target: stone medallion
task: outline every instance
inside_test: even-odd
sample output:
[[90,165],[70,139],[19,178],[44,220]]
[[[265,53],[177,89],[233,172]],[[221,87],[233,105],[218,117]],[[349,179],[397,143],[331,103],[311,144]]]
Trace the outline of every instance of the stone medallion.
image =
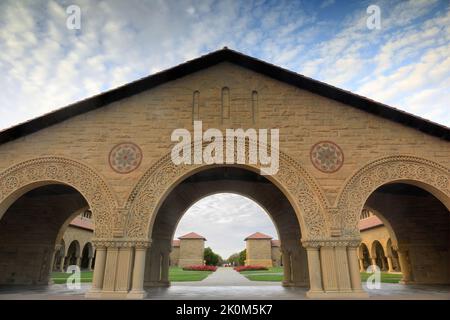
[[344,155],[340,147],[336,144],[330,141],[322,141],[315,144],[311,149],[310,157],[312,162],[316,169],[325,173],[331,173],[335,172],[339,170],[343,164],[344,160]]
[[109,155],[109,162],[111,167],[115,172],[124,174],[129,173],[138,168],[142,160],[142,152],[140,148],[136,144],[129,142],[116,145],[111,151]]

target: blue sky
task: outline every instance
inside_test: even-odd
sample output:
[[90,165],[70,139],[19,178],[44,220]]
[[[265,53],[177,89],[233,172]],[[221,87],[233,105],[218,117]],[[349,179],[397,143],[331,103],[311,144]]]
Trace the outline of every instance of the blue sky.
[[[0,3],[0,130],[79,100],[99,93],[172,66],[225,46],[333,85],[346,89],[450,127],[449,99],[450,85],[450,5],[449,1],[429,0],[399,1],[390,0],[374,1],[327,0],[305,1],[167,1],[110,0],[106,1],[72,0],[68,1],[33,1],[7,0]],[[69,30],[66,26],[66,7],[73,3],[81,8],[81,30]],[[378,5],[381,11],[381,30],[369,30],[365,22],[369,15],[366,11],[369,5]],[[235,199],[231,203],[241,203]]]

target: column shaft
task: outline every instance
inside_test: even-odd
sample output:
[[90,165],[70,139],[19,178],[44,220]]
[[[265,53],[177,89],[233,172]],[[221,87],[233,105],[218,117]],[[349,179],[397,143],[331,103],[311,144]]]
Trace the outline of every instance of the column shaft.
[[306,247],[307,252],[310,283],[310,293],[319,292],[323,292],[322,281],[321,266],[319,252],[319,247]]
[[96,263],[93,275],[93,280],[92,285],[91,292],[98,292],[102,290],[103,286],[104,276],[106,261],[106,254],[107,252],[105,247],[99,247],[98,249],[97,247]]
[[140,247],[136,247],[135,250],[134,266],[133,271],[132,283],[132,287],[131,292],[127,295],[131,298],[142,298],[145,296],[144,285],[144,274],[145,268],[146,252],[146,248]]
[[[360,269],[362,261],[362,259],[359,259],[360,264],[358,267],[357,247],[349,246],[347,249],[347,253],[349,266],[349,270],[352,289],[353,291],[357,291],[358,292],[363,291],[361,283]],[[364,267],[362,263],[362,268],[364,271]]]

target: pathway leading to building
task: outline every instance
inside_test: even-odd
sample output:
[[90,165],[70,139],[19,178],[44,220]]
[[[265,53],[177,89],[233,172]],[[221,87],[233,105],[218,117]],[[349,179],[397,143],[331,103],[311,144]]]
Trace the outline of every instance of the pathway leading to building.
[[244,276],[230,267],[219,267],[218,269],[202,281],[188,282],[173,282],[171,286],[182,286],[211,287],[215,287],[222,286],[220,287],[253,286],[280,286],[280,282],[262,281],[253,281],[249,280]]

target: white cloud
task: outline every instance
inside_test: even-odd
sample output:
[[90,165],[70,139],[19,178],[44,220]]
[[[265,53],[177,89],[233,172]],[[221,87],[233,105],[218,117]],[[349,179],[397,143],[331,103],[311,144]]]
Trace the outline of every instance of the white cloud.
[[175,235],[178,237],[191,232],[195,232],[203,236],[208,240],[204,245],[210,247],[224,258],[228,258],[231,254],[245,249],[245,238],[255,232],[262,232],[272,236],[276,239],[278,239],[277,231],[271,219],[261,206],[253,201],[245,197],[239,195],[227,193],[222,193],[203,198],[192,206],[185,214],[178,225]]
[[[366,29],[367,3],[359,3],[341,18],[320,20],[315,11],[305,9],[300,2],[280,1],[270,4],[260,1],[245,2],[175,1],[97,1],[79,0],[68,2],[64,0],[21,2],[12,0],[0,2],[0,65],[2,94],[0,98],[0,128],[4,128],[49,111],[193,58],[226,45],[232,48],[318,79],[368,96],[449,126],[450,120],[445,114],[448,107],[441,97],[448,93],[450,26],[449,7],[437,1],[404,1],[396,3],[386,0],[376,1],[382,10],[382,30],[374,31]],[[68,30],[65,26],[65,7],[70,4],[80,5],[82,16],[81,30]],[[333,0],[316,3],[318,13],[332,9]]]

